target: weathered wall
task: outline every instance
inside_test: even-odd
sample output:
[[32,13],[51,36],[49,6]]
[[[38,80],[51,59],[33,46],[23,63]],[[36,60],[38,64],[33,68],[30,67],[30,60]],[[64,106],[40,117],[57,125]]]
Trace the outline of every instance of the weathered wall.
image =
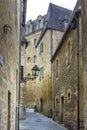
[[[82,46],[81,22],[81,18],[80,16],[78,20],[79,22],[77,28],[74,30],[69,30],[69,31],[66,35],[65,39],[62,43],[61,42],[62,46],[58,51],[55,57],[52,62],[52,73],[53,71],[52,80],[52,93],[53,111],[54,109],[53,118],[56,120],[63,123],[68,127],[73,130],[77,129],[78,123],[78,113],[79,115],[79,128],[83,127],[83,95],[84,93],[82,83]],[[68,45],[70,41],[70,52],[68,49]],[[70,63],[68,63],[68,61],[70,58]],[[58,72],[58,74],[56,77],[56,72]],[[78,105],[78,98],[79,100],[79,106]],[[57,63],[57,59],[58,61],[58,66]],[[78,111],[78,106],[79,108],[79,110]]]
[[83,62],[82,61],[83,71],[83,79],[84,93],[84,130],[87,130],[87,1],[85,0],[80,1],[82,2],[82,51],[83,49],[82,56],[82,60]]
[[[54,61],[53,62],[53,88],[52,86],[53,90],[53,104],[55,115],[53,115],[56,120],[57,120],[64,123],[64,124],[73,125],[71,126],[76,125],[77,119],[77,106],[76,95],[77,97],[76,88],[77,84],[76,79],[77,78],[76,75],[76,48],[75,33],[77,32],[73,31],[68,33],[66,39],[65,39],[61,48],[58,52],[56,56]],[[71,62],[69,65],[67,61],[68,59],[68,45],[70,39],[71,49],[72,49],[71,52],[72,52],[71,57]],[[56,68],[56,62],[58,59],[58,70]],[[59,77],[56,77],[56,71],[58,71],[58,76]],[[68,97],[68,94],[70,94],[70,97]],[[63,98],[63,103],[62,100],[62,96]]]
[[[36,65],[38,64],[36,60],[36,63],[34,63],[34,56],[38,57],[37,56],[37,50],[35,49],[34,40],[35,38],[38,42],[39,35],[40,36],[41,31],[42,30],[36,32],[36,33],[29,35],[28,35],[25,37],[28,42],[30,42],[30,43],[27,47],[25,51],[26,55],[25,53],[26,56],[25,61],[25,67],[24,65],[25,69],[25,76],[27,76],[27,74],[30,74],[30,77],[34,77],[32,75],[32,68]],[[32,108],[34,108],[36,104],[36,99],[37,95],[36,90],[37,88],[36,79],[32,80],[27,80],[25,84],[27,85],[25,85],[26,89],[26,103],[25,103],[27,107]],[[27,58],[30,57],[30,63],[27,63]]]
[[[52,96],[51,98],[52,93],[51,86],[51,64],[50,60],[56,48],[57,47],[62,36],[62,32],[51,30],[47,30],[47,31],[44,36],[37,48],[37,59],[39,68],[44,67],[44,74],[43,78],[39,79],[39,76],[37,79],[37,104],[39,111],[46,115],[46,116],[50,116],[51,115],[51,111],[52,107],[51,104],[52,104],[51,100],[52,102]],[[42,43],[43,45],[43,51],[39,56],[38,52],[38,48]],[[42,101],[43,99],[42,103],[43,102],[41,106],[41,99]]]
[[[16,120],[15,121],[17,115],[16,115],[18,103],[18,96],[15,95],[18,95],[19,76],[19,43],[20,35],[19,31],[20,27],[19,22],[20,24],[20,13],[18,12],[20,7],[20,2],[15,0],[11,1],[12,0],[4,1],[6,0],[1,0],[0,3],[0,56],[2,59],[0,57],[0,62],[2,61],[2,63],[0,65],[0,129],[5,130],[10,130],[8,129],[15,130]],[[7,32],[4,31],[4,25],[5,25],[8,24]]]

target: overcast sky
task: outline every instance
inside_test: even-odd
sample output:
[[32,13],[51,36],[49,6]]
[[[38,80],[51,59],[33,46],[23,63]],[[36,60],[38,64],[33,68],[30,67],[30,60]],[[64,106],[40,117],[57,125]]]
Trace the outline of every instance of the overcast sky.
[[31,18],[33,20],[37,18],[39,16],[37,15],[42,15],[42,16],[46,14],[48,9],[49,4],[50,2],[59,6],[60,6],[73,10],[77,1],[78,0],[27,0],[27,14],[26,21],[30,20]]

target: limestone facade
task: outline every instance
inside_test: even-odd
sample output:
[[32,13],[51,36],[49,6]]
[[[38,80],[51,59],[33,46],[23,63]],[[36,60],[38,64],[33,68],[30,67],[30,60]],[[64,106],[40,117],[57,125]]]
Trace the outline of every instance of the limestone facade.
[[[80,10],[77,9],[81,7],[80,2],[78,2],[74,11],[73,12],[71,19],[71,21],[68,26],[56,51],[52,59],[52,97],[53,115],[54,120],[65,124],[69,129],[74,130],[81,129],[83,130],[84,128],[84,105],[83,98],[84,92],[82,80],[82,37],[81,18]],[[72,23],[75,22],[77,23],[75,28],[72,28]],[[74,24],[75,26],[75,23]]]
[[82,6],[82,51],[83,49],[82,58],[82,62],[83,70],[82,68],[83,72],[83,76],[82,74],[83,77],[83,81],[84,93],[84,130],[87,130],[87,1],[86,0],[82,0],[81,2]]
[[18,95],[19,77],[19,53],[20,35],[20,1],[12,0],[4,1],[6,0],[1,0],[0,3],[0,129],[5,130],[17,130],[17,123],[16,125],[17,118],[18,112],[17,114],[18,108]]

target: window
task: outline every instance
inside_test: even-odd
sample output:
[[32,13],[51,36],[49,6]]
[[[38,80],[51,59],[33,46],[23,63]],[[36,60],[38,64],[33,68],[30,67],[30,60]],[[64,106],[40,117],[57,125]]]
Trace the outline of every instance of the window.
[[68,62],[67,60],[68,63],[66,64],[70,65],[71,61],[71,45],[69,40],[68,47],[68,57],[67,58]]
[[23,71],[24,67],[22,65],[21,67],[21,80],[23,80]]
[[71,98],[71,95],[69,91],[68,96],[68,100],[72,99]]
[[38,53],[40,56],[42,52],[43,54],[43,41],[38,47]]
[[30,24],[28,27],[28,33],[32,32],[31,31]]
[[31,42],[29,40],[26,44],[26,48],[30,46],[31,44]]
[[43,51],[43,41],[40,46],[41,54]]
[[30,74],[30,73],[28,73],[27,75],[29,78]]
[[0,65],[3,65],[3,57],[1,53],[0,54]]
[[41,20],[39,20],[38,23],[38,29],[41,28]]
[[59,62],[58,64],[58,58],[56,61],[56,79],[58,77],[58,73],[59,65],[58,66]]
[[44,67],[41,67],[41,77],[43,80],[44,76]]
[[36,43],[37,39],[34,39],[34,45],[36,45]]
[[41,67],[39,73],[39,80],[43,79],[44,77],[44,67]]
[[27,60],[28,65],[31,61],[31,58],[29,56],[27,59]]
[[38,62],[37,61],[37,57],[35,55],[34,57],[34,63]]

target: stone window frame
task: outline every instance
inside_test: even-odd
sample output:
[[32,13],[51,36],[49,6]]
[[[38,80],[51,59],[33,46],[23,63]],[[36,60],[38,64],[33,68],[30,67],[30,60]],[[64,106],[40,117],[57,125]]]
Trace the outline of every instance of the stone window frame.
[[37,57],[38,56],[34,55],[33,60],[34,64],[37,63]]
[[[67,92],[67,100],[70,101],[71,101],[71,92],[70,88]],[[69,96],[70,96],[70,97],[69,98]]]
[[59,77],[59,75],[60,69],[59,71],[60,67],[60,61],[58,57],[57,58],[55,62],[55,71],[56,69],[55,75],[57,81]]
[[72,57],[72,38],[68,38],[70,39],[67,41],[66,51],[67,53],[66,58],[66,62],[67,68],[70,68]]
[[27,64],[30,64],[31,62],[31,57],[27,57]]
[[39,15],[37,18],[37,29],[41,29],[42,28],[44,23],[44,19],[43,16]]
[[34,45],[36,45],[37,39],[35,37],[34,41]]
[[43,40],[38,47],[38,53],[40,56],[42,52],[43,54]]
[[39,75],[39,80],[42,81],[40,80],[44,78],[44,66],[43,66],[41,67],[40,68],[39,74],[38,77]]
[[33,29],[33,24],[31,20],[27,22],[27,34],[32,33]]

